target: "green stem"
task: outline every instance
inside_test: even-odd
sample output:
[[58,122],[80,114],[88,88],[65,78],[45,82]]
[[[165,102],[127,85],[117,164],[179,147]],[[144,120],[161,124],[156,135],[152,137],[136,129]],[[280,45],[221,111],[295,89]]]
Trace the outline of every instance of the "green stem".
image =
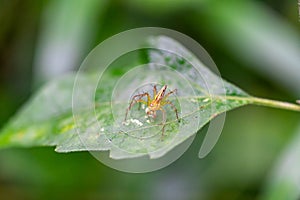
[[[274,100],[265,99],[263,98],[251,97],[247,97],[229,96],[225,96],[226,99],[235,100],[241,100],[246,101],[250,104],[262,106],[271,107],[281,109],[289,110],[293,111],[300,112],[300,105],[291,103]],[[219,96],[215,96],[218,98],[223,98],[225,97]]]
[[251,104],[264,106],[276,108],[288,110],[300,112],[300,105],[290,103],[286,102],[284,102],[273,100],[266,99],[253,97],[248,99]]

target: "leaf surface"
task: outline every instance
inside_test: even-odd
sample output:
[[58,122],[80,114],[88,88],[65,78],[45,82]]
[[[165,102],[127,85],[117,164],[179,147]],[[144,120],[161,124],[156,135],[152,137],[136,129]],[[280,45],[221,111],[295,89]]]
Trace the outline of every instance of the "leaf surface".
[[[201,128],[219,114],[250,103],[251,97],[239,88],[223,80],[203,64],[186,48],[174,40],[165,36],[152,37],[149,41],[157,49],[146,49],[147,65],[142,68],[135,69],[138,75],[126,75],[126,73],[134,68],[125,68],[116,72],[116,68],[107,69],[100,80],[95,75],[87,74],[77,74],[77,80],[80,80],[82,90],[79,95],[75,96],[82,105],[76,113],[72,112],[72,98],[75,75],[69,75],[49,83],[34,95],[0,132],[0,148],[13,147],[56,146],[56,151],[61,152],[84,151],[98,151],[109,150],[111,158],[120,159],[148,155],[152,158],[159,158],[175,147],[194,135]],[[179,111],[180,123],[176,119],[172,106],[165,106],[167,119],[165,123],[161,123],[162,113],[158,112],[158,119],[154,120],[147,118],[143,107],[140,111],[137,104],[130,111],[128,120],[124,123],[125,112],[131,96],[138,92],[146,91],[153,95],[151,85],[147,85],[135,91],[131,89],[135,87],[141,82],[146,83],[155,79],[158,85],[168,85],[168,92],[176,88],[178,92],[174,95],[170,95],[169,99]],[[91,100],[84,95],[86,91],[91,90],[96,83],[97,87],[95,92],[93,112],[85,108],[86,102]],[[124,77],[122,84],[118,81]],[[127,98],[121,97],[124,93]]]

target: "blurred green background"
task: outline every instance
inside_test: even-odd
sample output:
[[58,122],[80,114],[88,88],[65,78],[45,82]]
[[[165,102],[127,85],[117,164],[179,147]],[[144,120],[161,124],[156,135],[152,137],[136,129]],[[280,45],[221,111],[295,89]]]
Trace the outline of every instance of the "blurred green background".
[[[170,28],[189,35],[201,44],[211,54],[223,77],[253,95],[292,102],[300,98],[300,22],[298,21],[297,4],[295,0],[276,1],[266,0],[248,1],[244,0],[230,1],[204,0],[130,0],[126,1],[120,0],[103,1],[99,0],[46,0],[42,1],[0,0],[0,126],[1,128],[42,84],[61,75],[76,70],[86,55],[99,43],[110,36],[125,30],[139,27],[152,26]],[[199,131],[193,144],[183,156],[171,165],[158,171],[144,174],[128,174],[111,169],[98,162],[87,152],[63,154],[55,153],[53,148],[10,149],[0,150],[0,199],[160,199],[206,199],[210,200],[229,199],[300,199],[300,134],[299,113],[253,106],[248,106],[227,113],[226,123],[219,141],[211,153],[203,159],[198,159],[197,155],[206,130]]]

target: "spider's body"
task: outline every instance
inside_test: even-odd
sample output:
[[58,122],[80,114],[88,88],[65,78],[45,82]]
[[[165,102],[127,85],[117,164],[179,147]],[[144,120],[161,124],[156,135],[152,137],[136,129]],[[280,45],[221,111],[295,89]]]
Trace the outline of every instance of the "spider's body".
[[[125,122],[129,111],[135,103],[142,103],[146,105],[146,110],[145,108],[146,113],[149,117],[156,118],[156,113],[159,109],[162,112],[163,124],[166,122],[166,113],[163,107],[164,106],[168,104],[173,108],[176,114],[176,117],[179,122],[178,114],[177,110],[175,106],[171,101],[167,100],[168,96],[176,92],[176,89],[169,92],[170,93],[164,94],[166,93],[167,85],[165,85],[157,92],[156,86],[153,87],[153,98],[151,98],[151,97],[148,92],[147,92],[133,96],[133,97],[126,111]],[[147,101],[143,100],[142,98],[146,96],[147,97]]]
[[148,106],[145,110],[147,115],[152,116],[154,119],[156,116],[156,111],[162,109],[161,107],[163,106],[166,101],[163,99],[164,97],[167,86],[168,85],[166,85],[161,88],[161,90],[156,94],[155,95],[156,91],[156,87],[154,85],[154,98],[151,100],[150,98],[150,103],[147,102],[147,106]]

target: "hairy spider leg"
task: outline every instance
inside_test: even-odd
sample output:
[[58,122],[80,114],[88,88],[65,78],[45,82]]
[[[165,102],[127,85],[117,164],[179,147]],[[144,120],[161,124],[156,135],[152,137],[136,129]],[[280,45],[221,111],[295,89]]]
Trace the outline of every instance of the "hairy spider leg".
[[176,115],[176,117],[179,123],[180,121],[180,120],[178,116],[178,112],[176,106],[170,101],[169,101],[166,100],[162,102],[162,105],[166,105],[169,104],[172,108],[174,111]]
[[162,130],[162,135],[164,135],[164,130],[166,123],[166,115],[165,117],[166,113],[165,110],[162,108],[158,109],[161,110],[162,114],[162,119],[163,117],[162,122],[163,120],[162,125],[163,125]]
[[154,98],[157,94],[157,89],[155,84],[153,87],[153,96]]
[[[126,110],[125,120],[124,121],[128,120],[127,119],[127,116],[129,111],[132,107],[135,104],[139,102],[144,104],[148,106],[149,105],[151,100],[150,95],[146,92],[147,93],[140,94],[133,96],[133,97],[128,108]],[[147,103],[146,101],[141,99],[142,98],[145,96],[147,96]],[[137,98],[139,99],[136,99]]]
[[162,100],[163,100],[163,101],[167,99],[168,96],[177,92],[177,89],[175,89],[169,92],[165,95],[164,96]]

